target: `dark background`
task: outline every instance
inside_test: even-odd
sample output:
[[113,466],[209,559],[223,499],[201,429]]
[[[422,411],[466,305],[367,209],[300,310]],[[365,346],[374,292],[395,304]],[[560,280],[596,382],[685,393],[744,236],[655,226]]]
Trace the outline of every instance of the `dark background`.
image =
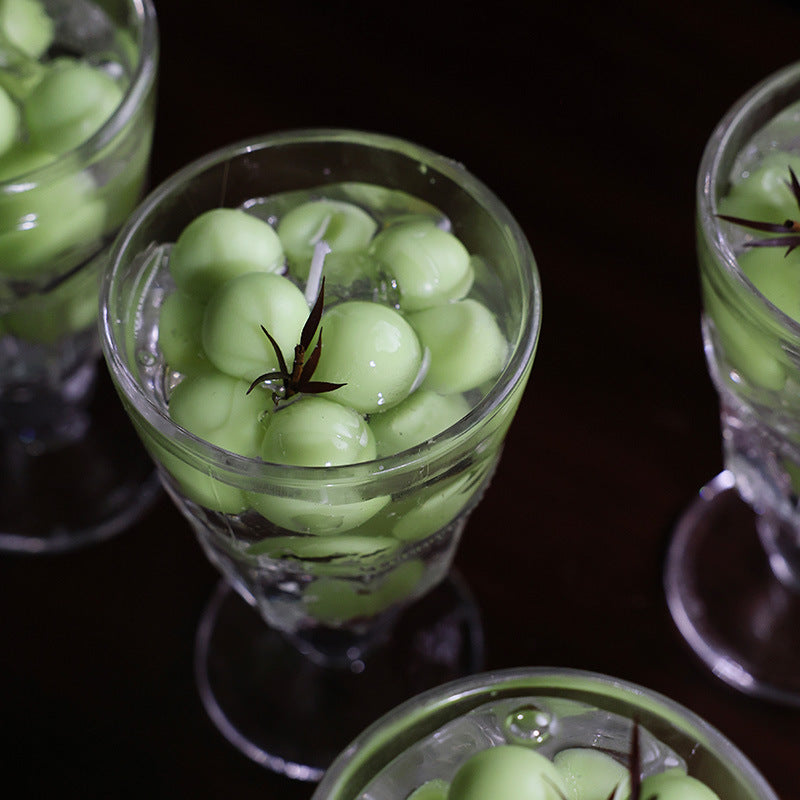
[[[748,87],[800,54],[800,11],[776,0],[701,0],[693,4],[653,2],[428,4],[262,2],[194,3],[164,0],[158,6],[163,57],[152,171],[154,183],[206,151],[255,134],[308,126],[342,126],[399,135],[459,160],[498,194],[520,222],[538,259],[544,293],[544,325],[534,371],[493,485],[470,522],[456,562],[477,599],[486,630],[486,666],[559,665],[602,671],[655,689],[694,709],[746,751],[784,800],[799,799],[800,713],[739,696],[711,677],[687,650],[667,614],[661,583],[662,559],[672,526],[695,492],[721,465],[716,399],[705,370],[699,328],[699,299],[693,239],[693,180],[704,143],[723,112]],[[193,684],[192,651],[195,627],[217,579],[181,517],[163,498],[139,524],[111,541],[71,554],[49,557],[0,556],[0,785],[18,787],[7,796],[308,798],[312,787],[269,774],[228,745],[206,717]]]

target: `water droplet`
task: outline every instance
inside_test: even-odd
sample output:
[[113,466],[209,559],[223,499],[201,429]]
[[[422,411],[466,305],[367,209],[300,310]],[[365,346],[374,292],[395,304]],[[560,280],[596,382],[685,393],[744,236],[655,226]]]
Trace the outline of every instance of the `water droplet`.
[[541,744],[550,737],[550,727],[554,717],[551,713],[531,704],[515,708],[505,719],[504,727],[509,738],[515,743],[536,745]]
[[156,356],[151,352],[147,350],[137,350],[137,361],[140,365],[145,367],[149,367],[154,365],[156,361]]

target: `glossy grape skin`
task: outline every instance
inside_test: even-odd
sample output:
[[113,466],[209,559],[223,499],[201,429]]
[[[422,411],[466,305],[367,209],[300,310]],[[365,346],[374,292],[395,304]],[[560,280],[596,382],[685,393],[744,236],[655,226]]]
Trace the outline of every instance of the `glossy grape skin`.
[[0,85],[0,157],[9,150],[17,140],[18,137],[21,115],[18,107],[4,88]]
[[681,769],[675,768],[648,777],[643,780],[641,785],[640,800],[720,800],[719,796],[707,786],[697,779],[686,775]]
[[179,287],[203,300],[208,300],[214,292],[228,280],[249,272],[275,272],[283,267],[283,249],[277,234],[269,224],[241,210],[224,208],[208,210],[195,218],[181,233],[171,251],[169,265],[173,278]]
[[452,234],[437,227],[431,220],[423,219],[389,226],[376,237],[371,248],[371,254],[384,265],[388,273],[396,279],[400,295],[400,307],[405,311],[416,311],[463,298],[471,288],[473,276],[469,253],[459,239]]
[[347,384],[331,394],[331,398],[364,413],[371,413],[392,407],[407,397],[419,371],[422,358],[422,351],[418,338],[406,320],[394,309],[375,303],[360,301],[349,301],[334,307],[325,313],[322,320],[323,342],[322,355],[314,379]]
[[426,389],[443,393],[465,392],[497,377],[507,361],[509,347],[493,315],[487,307],[475,300],[469,298],[464,300],[410,314],[407,319],[418,335],[421,343],[430,350],[430,365],[422,385]]
[[416,789],[408,796],[407,800],[447,800],[449,785],[446,781],[439,779],[434,779],[427,781]]
[[453,778],[448,795],[448,800],[526,800],[562,800],[559,792],[566,796],[566,787],[560,774],[551,761],[536,751],[521,746],[505,744],[487,748],[473,755],[459,767]]
[[175,290],[168,295],[161,306],[159,319],[158,344],[166,362],[172,370],[187,374],[193,373],[210,366],[202,346],[202,329],[205,305],[196,298],[180,290]]
[[0,38],[4,35],[15,47],[28,56],[35,59],[40,58],[52,43],[54,37],[55,25],[53,20],[47,13],[42,3],[37,0],[0,0]]
[[255,457],[259,453],[264,435],[264,428],[259,419],[269,401],[264,392],[247,393],[248,384],[217,371],[208,370],[187,377],[174,389],[169,401],[169,413],[174,422],[199,437],[217,446],[246,457]]
[[285,277],[271,273],[250,272],[228,280],[210,298],[204,312],[202,327],[202,344],[206,356],[220,370],[249,383],[262,374],[279,370],[280,366],[274,348],[260,326],[263,326],[278,343],[288,369],[292,368],[294,350],[309,312],[303,293]]
[[[720,199],[718,213],[744,218],[749,220],[781,223],[786,219],[797,219],[800,215],[800,208],[788,184],[790,177],[790,166],[800,180],[800,156],[792,153],[775,151],[766,155],[762,162],[748,173],[746,178],[736,181],[731,187],[727,195]],[[760,237],[761,233],[753,232]]]
[[29,137],[34,145],[58,154],[72,150],[90,138],[109,118],[122,101],[124,94],[122,88],[103,70],[81,61],[69,60],[50,67],[25,100],[23,114]]
[[[332,256],[326,257],[326,266],[339,255],[357,253],[367,248],[377,228],[377,222],[362,209],[350,203],[328,199],[319,199],[300,204],[286,213],[278,224],[277,231],[287,255],[293,273],[304,280],[308,277],[310,264],[316,243],[324,240],[329,247]],[[326,269],[326,274],[330,275],[330,269]]]
[[401,563],[385,575],[368,584],[368,590],[351,581],[341,579],[324,577],[313,582],[306,590],[304,598],[307,613],[321,622],[333,625],[340,624],[359,617],[374,617],[401,599],[411,596],[424,574],[424,567],[421,561],[413,560]]
[[370,426],[376,438],[377,456],[381,457],[397,453],[422,443],[445,430],[468,413],[471,407],[461,394],[443,395],[425,390],[419,389],[401,403],[386,411],[370,415]]
[[[77,172],[29,186],[26,191],[0,195],[0,272],[20,277],[27,277],[44,270],[58,274],[59,267],[70,268],[83,252],[87,257],[95,251],[105,229],[106,217],[106,206],[96,198],[96,186],[89,172]],[[54,159],[48,152],[28,147],[16,148],[0,161],[0,180],[9,179],[46,165]]]
[[600,750],[586,747],[573,747],[557,752],[552,761],[562,776],[567,787],[567,800],[626,800],[630,791],[630,780],[627,768],[618,761]]
[[351,464],[375,459],[376,452],[374,436],[362,417],[351,409],[321,397],[305,396],[270,415],[267,426],[267,432],[260,455],[264,461],[301,466],[333,466]]

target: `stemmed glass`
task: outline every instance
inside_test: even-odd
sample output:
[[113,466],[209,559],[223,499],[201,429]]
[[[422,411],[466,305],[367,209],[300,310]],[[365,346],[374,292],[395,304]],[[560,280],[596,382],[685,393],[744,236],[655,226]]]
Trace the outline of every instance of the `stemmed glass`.
[[[97,330],[99,277],[112,239],[142,195],[147,174],[154,119],[158,44],[156,16],[150,0],[46,2],[10,4],[4,19],[12,31],[0,30],[0,88],[6,103],[1,114],[24,117],[28,126],[38,125],[37,135],[6,149],[0,162],[0,498],[0,550],[30,553],[67,551],[122,531],[158,494],[158,482],[148,457],[134,437],[117,405],[95,388],[100,352]],[[117,107],[88,139],[81,139],[80,113],[89,113],[83,97],[104,95],[95,88],[122,80],[124,84]],[[63,115],[62,128],[50,130],[51,116],[43,116],[42,96]],[[106,77],[85,85],[87,73]],[[18,23],[8,21],[16,12],[24,16]],[[70,103],[79,108],[70,118]],[[41,59],[32,57],[47,46]]]
[[[630,791],[613,790],[619,780],[624,787],[627,772],[634,768],[642,778],[670,771],[691,776],[689,791],[675,790],[675,783],[663,796],[712,797],[712,793],[695,787],[698,780],[724,800],[777,800],[777,796],[747,757],[717,730],[688,709],[652,690],[608,676],[574,669],[541,667],[509,669],[469,676],[432,689],[399,705],[367,728],[337,757],[312,796],[312,800],[390,800],[398,797],[443,800],[458,768],[478,753],[492,747],[511,745],[541,754],[569,775],[568,758],[584,759],[577,775],[595,781],[591,792],[574,796],[627,797]],[[525,775],[508,767],[497,778],[518,789]],[[631,765],[634,722],[638,726],[639,756]],[[539,797],[566,796],[543,785]],[[551,786],[559,781],[559,774],[548,772]],[[596,765],[604,761],[608,766],[599,770]],[[469,796],[494,796],[472,792]]]
[[[800,271],[792,278],[794,254],[784,255],[787,246],[765,248],[759,243],[773,234],[723,218],[719,215],[780,224],[788,217],[800,214],[791,191],[789,165],[797,169],[800,116],[791,106],[800,100],[800,63],[773,74],[741,98],[727,113],[710,138],[702,158],[697,184],[698,251],[704,308],[702,326],[709,371],[719,396],[725,469],[705,486],[680,520],[669,548],[664,579],[670,611],[682,635],[715,675],[741,691],[791,705],[800,705],[800,394],[800,316],[784,303],[796,294]],[[770,210],[769,204],[746,215],[727,210],[743,179],[752,173],[754,181],[769,182],[783,192],[784,209]],[[757,263],[765,265],[759,276],[741,265]]]
[[[520,228],[499,200],[461,165],[408,142],[376,134],[331,130],[311,130],[272,135],[226,147],[189,165],[156,189],[131,217],[116,241],[101,292],[102,344],[112,377],[131,420],[158,466],[165,487],[193,529],[208,558],[224,576],[198,628],[195,666],[201,697],[213,721],[233,744],[258,763],[296,778],[315,780],[346,741],[380,712],[422,689],[479,668],[481,638],[475,607],[463,582],[446,578],[468,516],[487,487],[530,372],[540,329],[540,288],[534,260]],[[432,212],[459,237],[471,255],[474,278],[471,294],[494,311],[508,344],[508,359],[499,377],[473,395],[471,410],[452,426],[407,450],[361,463],[329,467],[290,466],[241,456],[220,448],[176,425],[168,411],[170,393],[181,378],[166,363],[159,345],[159,309],[175,288],[168,269],[171,245],[194,218],[217,207],[239,208],[277,225],[297,194],[303,197],[333,196],[369,210],[382,225]],[[391,306],[396,300],[394,280],[380,277],[374,282],[352,284],[349,295]],[[341,300],[333,277],[325,288],[326,310]]]

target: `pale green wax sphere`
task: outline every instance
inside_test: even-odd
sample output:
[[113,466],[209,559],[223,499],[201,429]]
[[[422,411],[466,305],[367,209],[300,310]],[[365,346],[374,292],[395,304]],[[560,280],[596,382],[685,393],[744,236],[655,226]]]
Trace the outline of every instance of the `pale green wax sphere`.
[[508,359],[509,347],[491,311],[484,305],[473,299],[467,299],[438,307],[417,312],[408,316],[408,321],[417,333],[423,346],[430,350],[430,365],[422,386],[427,389],[444,393],[465,392],[499,376]]
[[195,218],[181,233],[171,251],[169,267],[176,284],[185,291],[206,300],[226,281],[249,272],[276,272],[283,266],[283,250],[277,234],[268,223],[238,209],[219,208],[207,211]]
[[195,297],[177,289],[166,297],[160,309],[158,336],[158,345],[168,366],[173,370],[185,373],[189,373],[208,368],[209,362],[202,347],[202,329],[205,306]]
[[332,466],[352,464],[373,459],[376,453],[374,436],[363,418],[353,410],[333,401],[307,394],[270,415],[261,454],[263,461],[301,466]]
[[47,13],[42,3],[37,0],[0,0],[0,39],[3,35],[17,48],[32,58],[37,59],[47,50],[54,38],[55,25],[54,21]]
[[0,156],[8,151],[17,140],[20,122],[20,113],[19,109],[6,90],[0,85]]
[[56,153],[63,153],[75,148],[90,138],[111,116],[123,99],[123,91],[113,78],[101,69],[80,61],[73,61],[52,66],[24,100],[23,115],[31,141],[35,144]]
[[[740,180],[732,186],[727,196],[721,199],[719,205],[719,213],[744,218],[749,220],[782,223],[788,218],[797,219],[800,215],[800,208],[787,183],[790,179],[790,166],[800,180],[800,155],[784,152],[775,152],[767,155],[762,162],[749,173],[746,178]],[[759,238],[766,235],[756,231],[751,232]]]
[[278,343],[287,367],[291,372],[294,356],[294,348],[298,343],[309,309],[303,293],[284,276],[263,272],[250,272],[231,279],[222,285],[209,299],[203,316],[202,333],[203,348],[208,358],[219,370],[250,383],[262,374],[281,369],[276,354],[271,343],[261,328],[262,325]]
[[640,796],[641,800],[720,800],[719,796],[701,781],[685,774],[682,770],[675,768],[646,778],[642,781]]
[[278,224],[277,231],[295,274],[304,279],[308,277],[310,264],[316,243],[325,240],[332,254],[355,253],[367,248],[377,228],[377,223],[370,215],[354,204],[330,199],[320,199],[307,202],[297,206],[285,214]]
[[407,397],[419,371],[422,357],[422,351],[417,335],[405,319],[394,309],[375,303],[360,301],[348,301],[332,308],[324,314],[321,325],[323,333],[322,355],[314,379],[347,384],[331,394],[331,398],[364,413],[371,413],[394,406]]
[[200,438],[216,446],[246,457],[257,457],[265,431],[259,418],[271,402],[264,392],[257,391],[247,395],[248,384],[217,371],[209,370],[188,376],[175,388],[169,400],[169,414],[174,422]]
[[480,800],[513,798],[517,800],[561,800],[567,791],[562,777],[551,761],[536,751],[517,745],[498,745],[481,751],[472,756],[459,767],[451,783],[448,800]]
[[630,780],[627,768],[609,755],[597,749],[585,747],[576,747],[560,751],[553,757],[553,763],[562,776],[567,788],[567,800],[626,800],[630,791]]
[[383,231],[375,239],[370,251],[396,280],[400,294],[400,306],[405,311],[413,311],[431,307],[466,296],[472,285],[473,273],[469,252],[456,236],[439,228],[430,220],[416,220],[391,226]]
[[461,394],[443,395],[426,390],[420,389],[389,410],[371,415],[369,421],[370,426],[376,439],[378,457],[394,454],[422,443],[448,428],[468,413],[471,407]]

